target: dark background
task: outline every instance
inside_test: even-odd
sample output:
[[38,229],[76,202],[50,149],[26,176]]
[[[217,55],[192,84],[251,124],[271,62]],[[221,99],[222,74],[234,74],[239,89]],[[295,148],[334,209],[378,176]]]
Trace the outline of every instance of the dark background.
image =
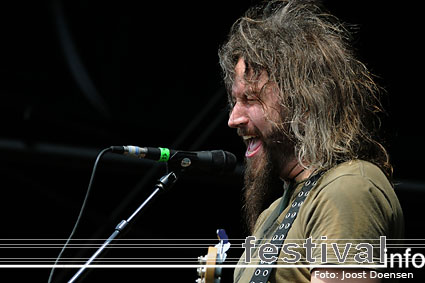
[[[221,176],[194,174],[183,177],[170,192],[162,196],[136,219],[125,239],[214,239],[216,228],[225,228],[230,238],[239,239],[246,237],[240,217],[241,171],[244,147],[233,130],[227,128],[227,107],[216,50],[225,39],[231,25],[254,1],[232,1],[194,2],[163,1],[138,3],[129,1],[74,0],[70,1],[16,1],[0,4],[0,60],[1,130],[0,135],[1,239],[67,239],[76,220],[86,192],[96,155],[104,148],[114,145],[160,146],[188,150],[204,150],[221,149],[235,153],[241,162],[235,173]],[[378,83],[387,90],[383,103],[388,113],[383,119],[382,131],[393,162],[396,187],[406,218],[406,238],[423,239],[421,205],[425,190],[423,170],[424,148],[422,97],[423,70],[422,23],[422,7],[417,3],[402,4],[385,1],[329,1],[324,1],[328,9],[343,21],[357,25],[353,43],[360,58],[377,77]],[[154,183],[165,171],[164,166],[154,167],[155,163],[106,154],[101,160],[85,212],[74,238],[83,239],[106,239],[122,219],[127,219],[151,191]],[[94,269],[83,282],[143,282],[154,277],[156,282],[196,280],[196,272],[191,269]],[[0,274],[11,277],[10,282],[46,282],[50,269],[1,269]],[[76,270],[58,269],[53,282],[65,282]],[[92,251],[82,249],[69,249],[63,257],[89,257]],[[40,257],[56,258],[60,249],[39,249]],[[225,282],[231,282],[231,270],[225,270]],[[206,247],[196,250],[196,256],[206,254]],[[415,270],[415,278],[419,280],[422,271]],[[238,258],[240,249],[230,255]],[[182,255],[194,252],[182,249]]]

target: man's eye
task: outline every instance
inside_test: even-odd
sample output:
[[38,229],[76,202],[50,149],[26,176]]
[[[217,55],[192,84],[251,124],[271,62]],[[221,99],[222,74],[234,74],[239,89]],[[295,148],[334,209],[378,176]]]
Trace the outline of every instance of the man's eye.
[[246,95],[245,98],[246,101],[250,102],[254,102],[258,100],[256,96],[250,95]]

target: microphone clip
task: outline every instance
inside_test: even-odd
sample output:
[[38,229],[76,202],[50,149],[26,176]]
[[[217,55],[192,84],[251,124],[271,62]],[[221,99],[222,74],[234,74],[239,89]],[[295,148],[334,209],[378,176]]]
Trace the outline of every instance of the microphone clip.
[[175,172],[171,172],[163,176],[159,179],[157,184],[154,186],[164,191],[166,191],[172,187],[176,182],[178,178]]

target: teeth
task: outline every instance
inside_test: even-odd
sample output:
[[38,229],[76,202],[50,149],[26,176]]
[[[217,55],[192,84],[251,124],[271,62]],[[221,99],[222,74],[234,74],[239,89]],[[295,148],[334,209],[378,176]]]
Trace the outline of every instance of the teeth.
[[252,138],[256,138],[258,136],[251,135],[247,135],[249,136],[242,136],[243,140],[247,140]]

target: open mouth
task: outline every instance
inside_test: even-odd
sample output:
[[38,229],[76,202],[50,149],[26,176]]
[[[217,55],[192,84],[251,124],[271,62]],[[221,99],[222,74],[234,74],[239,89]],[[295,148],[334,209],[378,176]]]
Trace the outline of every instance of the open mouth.
[[245,155],[247,158],[251,158],[252,157],[258,153],[262,146],[262,141],[256,136],[243,136],[243,139],[247,145],[247,149]]

